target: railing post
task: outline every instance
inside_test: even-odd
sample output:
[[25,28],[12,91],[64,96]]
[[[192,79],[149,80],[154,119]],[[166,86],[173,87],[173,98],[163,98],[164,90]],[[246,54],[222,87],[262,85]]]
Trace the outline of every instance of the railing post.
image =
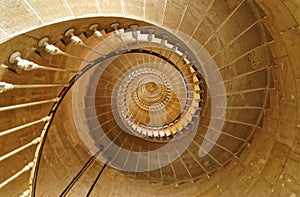
[[0,184],[0,189],[1,189],[10,182],[17,178],[18,177],[25,172],[30,171],[34,166],[34,162],[31,162],[29,163],[22,169],[10,177]]

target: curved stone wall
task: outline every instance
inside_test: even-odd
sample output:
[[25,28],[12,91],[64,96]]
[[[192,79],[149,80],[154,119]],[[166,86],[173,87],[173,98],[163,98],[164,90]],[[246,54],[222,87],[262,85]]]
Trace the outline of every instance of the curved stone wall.
[[[50,36],[52,42],[67,50],[63,43],[58,44],[65,30],[71,27],[83,29],[96,22],[105,27],[116,21],[126,25],[126,19],[110,19],[111,16],[127,17],[150,22],[156,25],[176,29],[179,37],[182,31],[191,36],[205,46],[219,66],[224,80],[228,80],[228,87],[256,81],[263,83],[263,77],[259,75],[254,76],[249,74],[268,65],[273,78],[270,82],[268,109],[262,111],[264,118],[259,124],[262,128],[257,127],[252,143],[240,156],[239,160],[234,161],[222,171],[209,178],[204,178],[197,181],[172,185],[150,184],[146,181],[137,181],[110,168],[105,171],[94,191],[95,195],[113,196],[129,194],[135,196],[145,195],[154,196],[238,196],[242,195],[255,196],[299,196],[299,164],[300,160],[299,125],[299,90],[300,11],[300,4],[297,0],[289,1],[285,0],[247,1],[239,6],[242,1],[209,0],[189,1],[127,0],[113,1],[97,0],[93,1],[67,0],[43,1],[29,0],[23,1],[14,0],[1,3],[0,12],[1,63],[8,65],[8,56],[17,49],[25,56],[41,64],[65,67],[68,60],[60,57],[42,59],[34,52],[37,40],[45,35]],[[73,121],[65,114],[71,114],[70,109],[66,107],[71,98],[67,96],[53,122],[44,151],[38,180],[37,195],[54,196],[60,193],[64,187],[61,183],[68,183],[88,159],[89,155],[75,134],[63,135],[75,129]],[[1,80],[12,83],[47,83],[67,81],[72,76],[67,74],[49,74],[43,71],[28,72],[24,75],[17,75],[1,68]],[[51,105],[41,107],[33,107],[16,112],[1,112],[1,131],[47,115]],[[10,92],[5,92],[1,98],[1,106],[51,98],[59,94],[60,88],[49,89],[21,90]],[[27,143],[41,131],[43,125],[40,124],[12,136],[1,137],[1,155]],[[20,169],[33,157],[33,146],[21,154],[0,163],[0,172],[1,182]],[[255,44],[261,44],[259,39],[262,26],[256,26],[237,43],[247,42],[243,45],[226,45],[254,22],[259,17],[270,34],[266,36],[267,44],[248,53],[249,49],[256,48]],[[85,194],[102,164],[96,162],[80,181],[81,188],[74,187],[73,195]],[[19,196],[27,188],[29,172],[1,190],[0,193]],[[231,95],[228,89],[232,106],[242,103],[254,106],[261,104],[262,100],[248,92]],[[48,26],[42,29],[37,28],[61,21],[71,20],[52,29]],[[259,7],[254,15],[249,9],[255,2]],[[85,56],[80,49],[72,48],[72,53]],[[225,128],[238,130],[237,125],[226,124]],[[248,54],[233,64],[227,65],[245,53]],[[86,20],[86,26],[79,20],[72,19],[92,17]],[[246,79],[236,80],[234,76],[244,75]],[[269,60],[264,59],[269,52],[274,57]],[[106,16],[107,20],[99,21],[98,16]],[[218,35],[207,42],[207,38],[214,34]],[[153,177],[162,177],[161,172],[157,172]],[[247,113],[247,109],[243,113],[234,116],[238,117]],[[252,65],[252,69],[248,67],[239,65]],[[24,33],[30,30],[35,30],[28,34]],[[224,22],[232,13],[232,17]],[[218,29],[224,21],[222,28]],[[260,94],[265,94],[264,89]],[[54,184],[55,180],[61,180]]]

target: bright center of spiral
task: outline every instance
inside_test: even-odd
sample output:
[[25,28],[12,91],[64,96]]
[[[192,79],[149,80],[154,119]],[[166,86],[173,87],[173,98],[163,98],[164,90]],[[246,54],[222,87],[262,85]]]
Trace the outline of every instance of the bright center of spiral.
[[145,88],[146,86],[146,90],[152,94],[156,91],[157,87],[156,83],[154,82],[148,82],[147,84],[146,82]]
[[133,91],[133,98],[136,102],[137,105],[146,110],[155,111],[162,109],[169,101],[171,96],[170,92],[171,92],[169,81],[165,80],[166,84],[164,84],[164,81],[159,81],[160,79],[155,75],[150,74],[150,78],[142,79],[140,83],[137,88]]
[[149,63],[145,63],[128,70],[119,80],[113,94],[112,103],[119,103],[113,111],[116,119],[122,129],[131,133],[143,136],[156,137],[161,137],[173,135],[179,132],[194,120],[191,119],[198,110],[198,102],[195,100],[194,85],[190,84],[188,80],[184,78],[183,73],[179,72],[174,66],[167,64]]

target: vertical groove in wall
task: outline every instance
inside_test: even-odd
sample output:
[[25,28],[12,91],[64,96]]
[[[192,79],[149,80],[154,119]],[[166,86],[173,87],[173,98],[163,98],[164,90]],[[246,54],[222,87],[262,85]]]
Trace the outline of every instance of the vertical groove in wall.
[[191,4],[190,0],[186,5],[184,9],[184,11],[181,18],[179,23],[176,29],[175,35],[176,34],[177,34],[181,25],[187,11],[187,10]]
[[24,0],[24,1],[26,4],[38,19],[42,24],[44,23],[43,19],[41,17],[29,3],[27,0]]
[[74,13],[71,8],[69,2],[66,0],[63,1],[67,4],[66,5],[72,16],[75,16]]
[[122,14],[125,15],[124,4],[125,4],[124,0],[121,0]]
[[165,17],[165,14],[167,7],[168,0],[165,0],[165,3],[163,13],[163,17],[160,25],[162,25],[164,21]]
[[95,0],[99,14],[103,13],[101,12],[101,8],[100,8],[98,0]]

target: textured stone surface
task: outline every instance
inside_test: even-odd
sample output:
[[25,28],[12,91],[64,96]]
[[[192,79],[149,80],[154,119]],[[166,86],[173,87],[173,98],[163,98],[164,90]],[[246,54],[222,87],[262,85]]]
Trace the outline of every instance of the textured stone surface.
[[161,25],[163,22],[165,7],[167,1],[157,0],[146,0],[145,11],[145,19],[151,21],[152,23],[152,21],[156,24]]
[[[66,1],[62,0],[47,1],[39,0],[29,0],[27,1],[38,14],[42,19],[44,22],[48,22],[53,20],[65,17],[69,17],[73,15],[72,14],[68,8]],[[56,9],[52,9],[52,7],[56,7]]]
[[298,1],[294,1],[282,0],[283,4],[287,7],[295,19],[296,19],[299,25],[300,21],[300,10],[299,12],[300,8],[299,10],[300,6],[300,2]]
[[163,21],[163,26],[176,30],[177,28],[181,23],[183,17],[188,5],[189,0],[178,1],[172,0],[168,0],[167,3],[166,8],[164,12]]
[[126,16],[133,16],[141,18],[144,18],[145,11],[144,4],[144,0],[123,0],[124,11]]
[[72,11],[75,16],[83,15],[94,14],[99,14],[99,10],[98,10],[96,1],[89,1],[89,2],[82,0],[67,0],[68,3]]
[[106,14],[116,14],[120,15],[124,14],[123,11],[122,3],[121,2],[122,0],[111,1],[103,0],[97,0],[101,9],[101,13]]
[[[274,65],[271,70],[274,81],[274,89],[270,89],[270,108],[263,111],[259,109],[228,109],[228,116],[233,119],[252,124],[256,123],[251,114],[264,114],[263,128],[256,130],[252,144],[242,152],[239,160],[233,160],[225,169],[220,171],[212,177],[177,185],[169,185],[149,184],[148,181],[133,180],[135,176],[141,179],[145,176],[153,181],[161,180],[166,183],[171,180],[163,174],[172,174],[172,166],[146,175],[123,174],[116,170],[109,168],[105,170],[93,193],[94,196],[231,196],[299,196],[299,170],[300,156],[299,139],[300,111],[298,106],[300,86],[299,55],[299,0],[255,0],[268,17],[259,25],[255,26],[237,38],[239,34],[256,21],[248,5],[254,6],[252,1],[246,1],[215,35],[214,33],[241,1],[215,0],[205,16],[205,11],[212,1],[176,1],[159,1],[155,0],[137,1],[121,0],[117,1],[97,0],[101,13],[105,15],[124,15],[132,17],[143,18],[152,22],[176,29],[190,35],[201,44],[206,43],[206,48],[214,58],[226,83],[229,107],[260,107],[265,102],[267,91],[264,87],[268,84],[264,68]],[[67,97],[50,130],[44,151],[39,175],[38,196],[57,196],[72,179],[90,157],[76,134],[72,117],[65,114],[71,114],[71,108],[67,107],[71,97]],[[87,54],[80,48],[66,48],[62,42],[58,42],[65,30],[73,26],[80,30],[85,30],[92,23],[100,23],[102,29],[107,28],[112,21],[127,22],[116,18],[107,20],[91,19],[81,26],[81,22],[70,22],[54,28],[50,27],[33,32],[28,36],[21,36],[1,46],[0,62],[7,64],[7,59],[12,51],[20,49],[24,56],[29,55],[28,50],[36,46],[36,39],[46,35],[51,36],[52,42],[74,54],[83,57]],[[71,11],[77,16],[100,13],[95,1],[66,0],[44,1],[26,0],[43,20],[50,23],[72,16]],[[9,34],[43,25],[24,1],[13,0],[0,2],[0,27]],[[51,104],[8,112],[0,112],[1,131],[36,119],[48,115]],[[0,101],[1,106],[33,101],[55,97],[62,90],[49,88],[11,91],[1,94]],[[47,71],[35,71],[16,75],[7,71],[0,79],[13,83],[56,83],[68,81],[72,75],[54,73]],[[43,124],[19,131],[14,135],[8,135],[0,138],[0,156],[28,142],[38,136]],[[0,163],[0,182],[19,170],[33,158],[34,146],[15,156]],[[95,162],[75,186],[70,195],[85,195],[95,177],[103,164]],[[29,57],[44,65],[71,68],[80,62],[67,60],[59,56],[54,57],[46,56],[42,59],[36,54]],[[26,189],[29,173],[26,173],[0,191],[7,196],[19,195]],[[226,122],[223,130],[242,139],[255,129],[254,126]],[[271,39],[267,34],[264,40],[259,35],[266,30],[272,35],[274,42],[268,45],[274,57],[272,61],[266,60],[265,46],[250,53],[247,52]],[[220,149],[212,149],[212,154],[220,153],[215,158],[226,160],[228,153],[221,153]],[[183,170],[175,172],[179,175],[187,171],[184,166],[179,162],[173,165]],[[207,158],[207,162],[202,163],[207,167],[215,165],[211,159]],[[250,88],[264,88],[252,91],[246,91]],[[198,51],[196,45],[189,43],[192,48]],[[221,136],[220,143],[229,137]],[[70,4],[71,12],[67,7],[66,1]],[[93,45],[94,40],[90,39],[89,44]],[[0,38],[8,38],[3,33]],[[207,124],[209,118],[202,120]],[[210,66],[210,61],[203,66]],[[129,61],[124,60],[125,65]]]
[[[24,1],[17,0],[14,0],[10,1],[1,1],[0,7],[1,11],[0,15],[1,21],[1,26],[7,33],[11,34],[21,30],[29,28],[33,26],[37,26],[41,24],[41,22],[25,3]],[[23,21],[19,19],[21,18],[15,17],[11,17],[15,15],[22,16]]]
[[[300,34],[300,30],[299,28],[295,28],[285,32],[282,34],[286,48],[287,51],[289,55],[289,60],[292,65],[296,65],[299,64],[300,59],[298,51],[299,51],[300,47],[300,39],[298,35]],[[294,73],[294,77],[296,78],[300,78],[300,74],[299,69],[291,67],[292,72]]]
[[277,32],[280,32],[289,28],[296,25],[297,24],[294,17],[290,14],[289,10],[281,0],[270,0],[264,1],[258,0],[257,2],[262,8],[266,13],[268,17],[270,17],[273,22],[273,24],[277,30]]

